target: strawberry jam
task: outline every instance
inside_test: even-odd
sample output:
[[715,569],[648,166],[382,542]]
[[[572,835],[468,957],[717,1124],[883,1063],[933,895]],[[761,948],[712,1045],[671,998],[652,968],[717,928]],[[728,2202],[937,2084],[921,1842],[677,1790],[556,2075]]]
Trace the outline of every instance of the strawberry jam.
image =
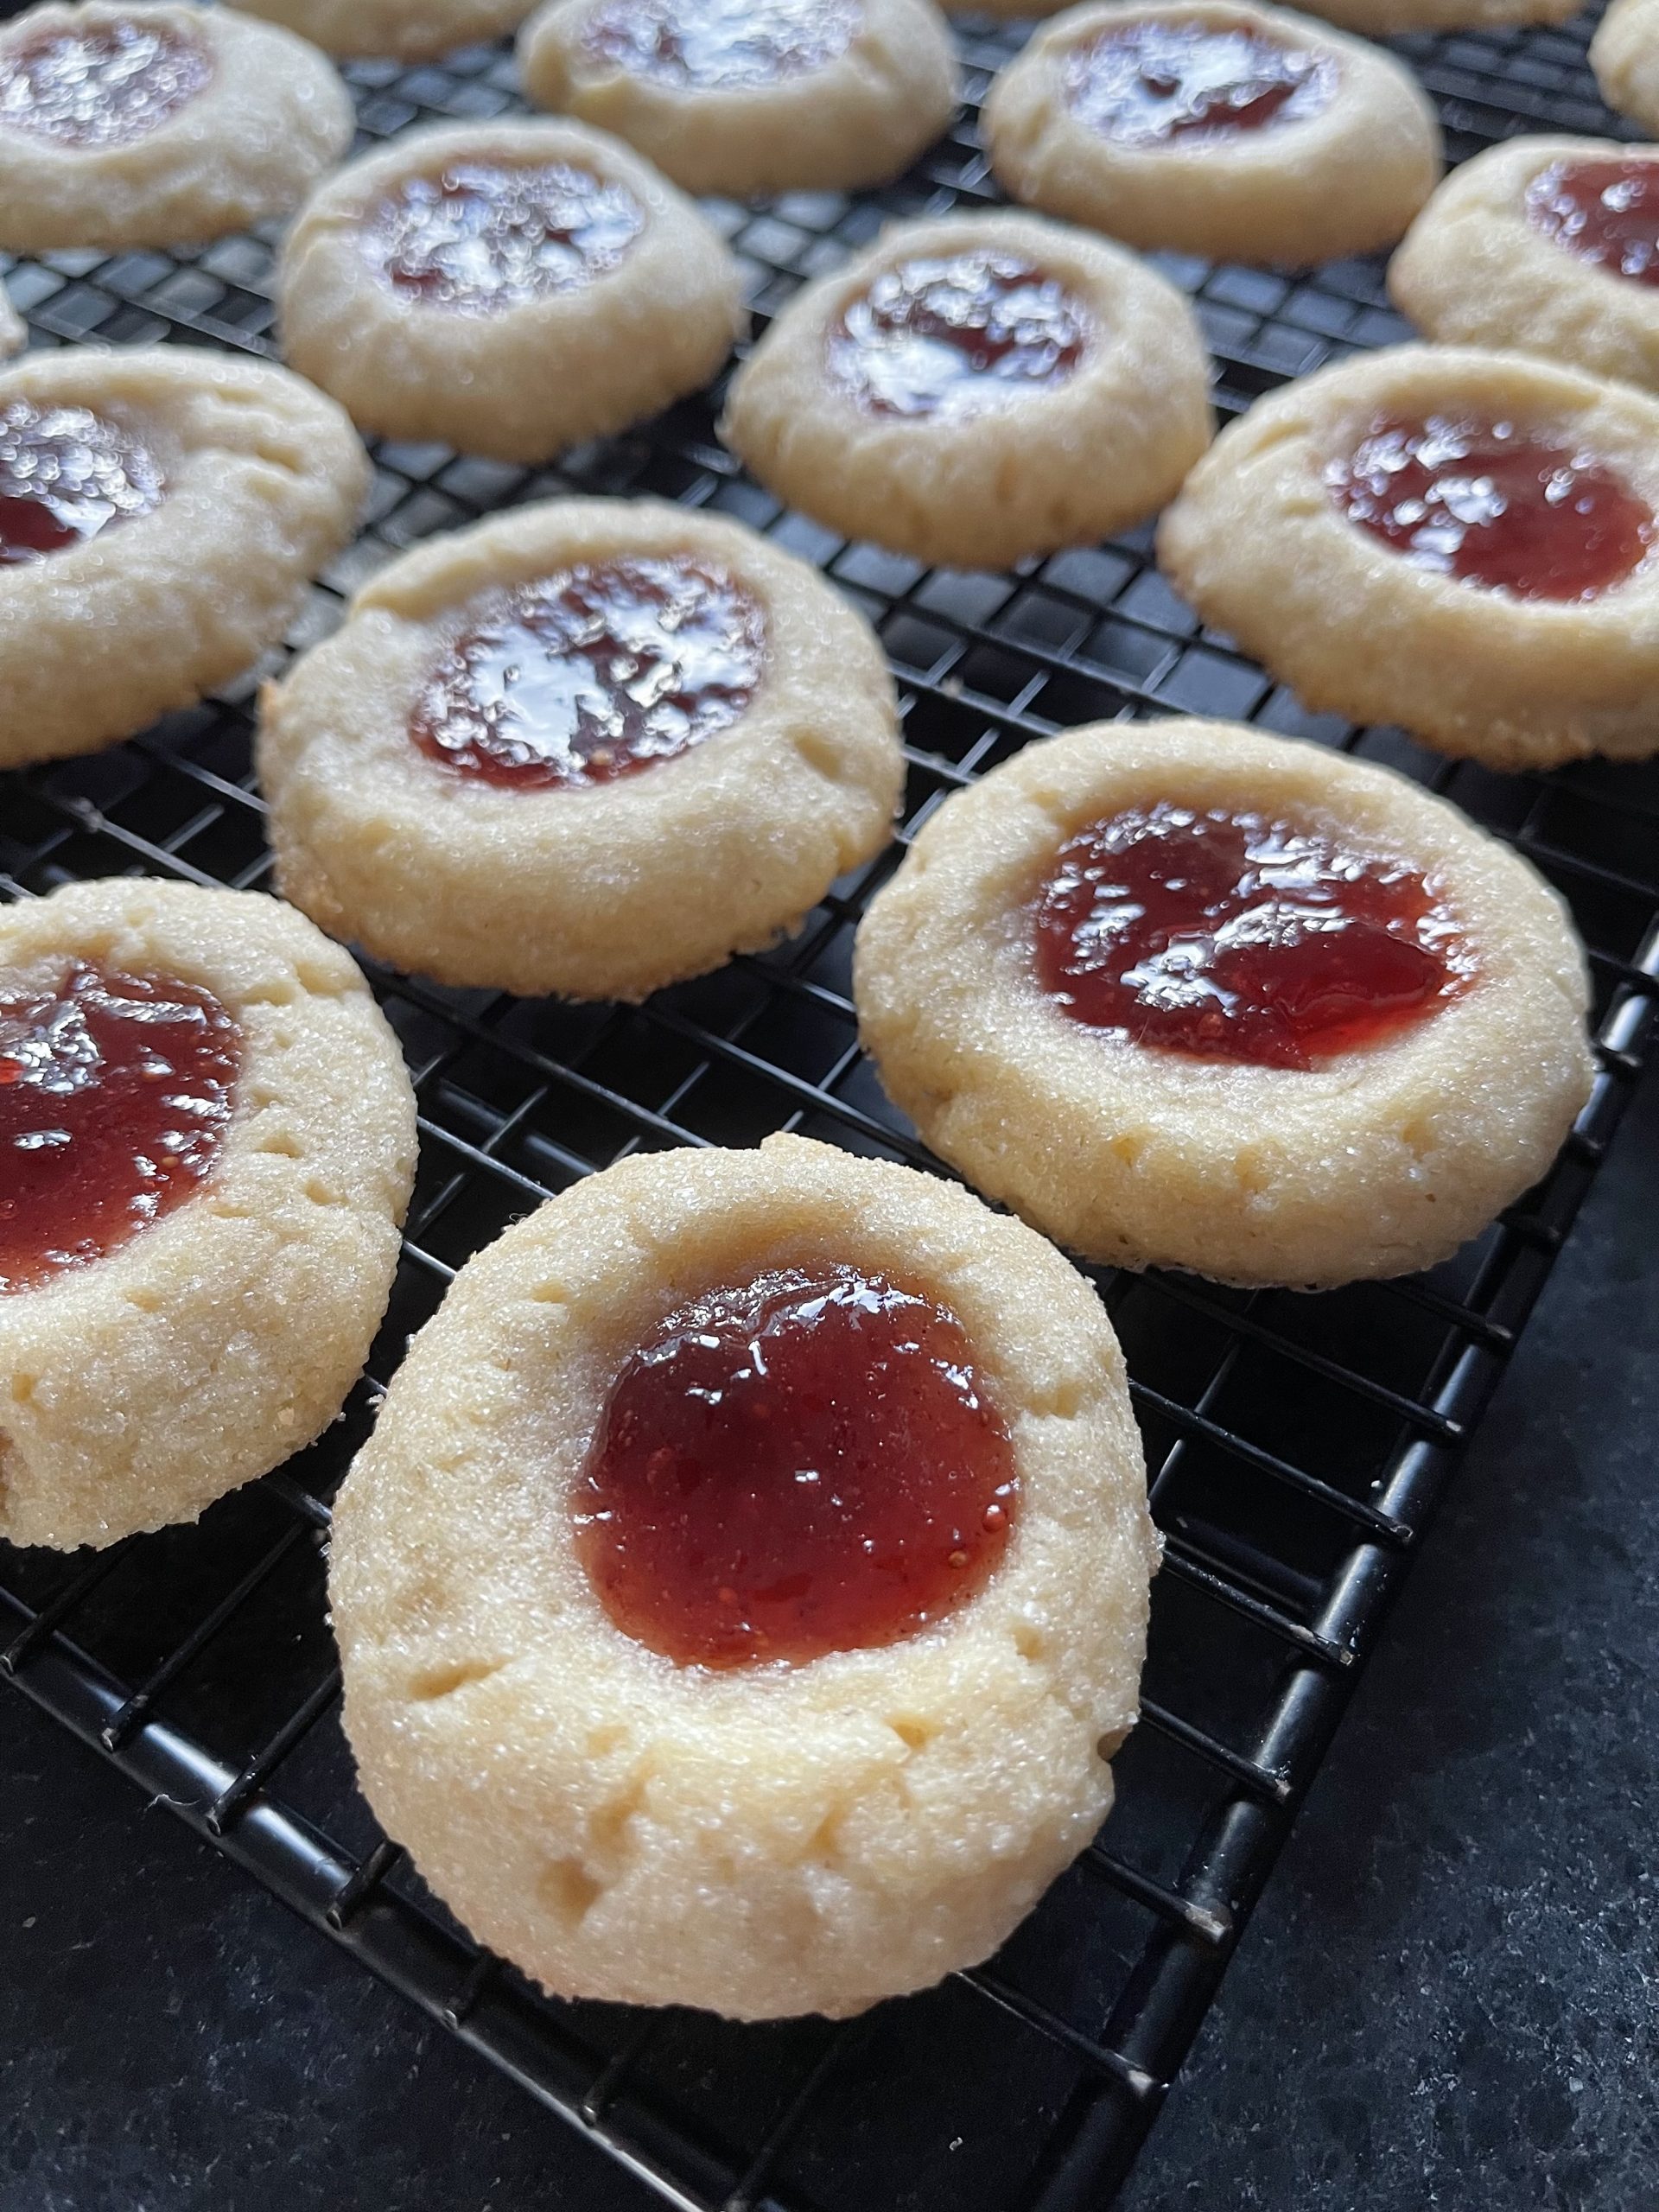
[[92,537],[112,524],[149,512],[159,504],[166,489],[159,466],[141,443],[124,430],[77,405],[39,407],[21,397],[0,405],[0,565],[29,564]]
[[1065,72],[1065,91],[1070,107],[1087,128],[1117,144],[1131,147],[1199,143],[1310,118],[1326,107],[1336,86],[1336,68],[1327,57],[1281,43],[1243,23],[1235,28],[1143,21],[1115,25],[1071,54]]
[[573,1503],[579,1554],[611,1619],[627,1635],[680,1663],[725,1668],[757,1661],[806,1662],[833,1651],[890,1645],[944,1618],[983,1588],[1004,1554],[1019,1498],[1012,1444],[976,1371],[966,1332],[950,1312],[876,1275],[838,1267],[779,1272],[709,1292],[664,1319],[631,1356],[613,1385]]
[[207,87],[213,74],[212,60],[201,42],[173,24],[120,22],[84,29],[40,30],[0,49],[0,126],[18,129],[69,147],[94,149],[129,143],[154,131]]
[[241,1053],[240,1031],[211,993],[169,977],[124,974],[77,962],[54,982],[0,983],[0,1293],[32,1287],[105,1255],[190,1196],[217,1163],[232,1115]]
[[646,556],[581,564],[540,581],[491,594],[431,670],[410,724],[413,741],[428,756],[488,782],[511,786],[577,788],[613,781],[686,751],[734,722],[747,709],[762,675],[766,633],[760,607],[732,577],[682,557]]
[[1659,285],[1659,162],[1631,157],[1556,162],[1540,174],[1529,188],[1525,203],[1528,219],[1537,230],[1580,258],[1642,285]]
[[1202,811],[1160,801],[1089,826],[1062,848],[1034,911],[1035,950],[1042,988],[1076,1021],[1136,1043],[1199,1058],[1296,1070],[1378,1040],[1427,1016],[1466,986],[1474,962],[1454,920],[1426,879],[1402,861],[1350,849],[1324,834],[1260,814]]
[[1611,469],[1572,442],[1524,429],[1514,422],[1446,414],[1424,419],[1379,418],[1347,458],[1329,465],[1325,476],[1332,497],[1346,518],[1419,566],[1524,599],[1586,601],[1629,576],[1645,557],[1654,535],[1653,512]]
[[1082,307],[1058,281],[1015,255],[978,247],[952,256],[911,259],[878,275],[868,291],[849,305],[829,334],[828,365],[834,378],[870,413],[908,416],[963,412],[1035,387],[1058,385],[1071,377],[1085,353],[1090,325]]
[[822,68],[845,51],[860,25],[858,0],[607,0],[588,17],[582,41],[590,56],[629,73],[684,90],[735,90],[761,86]]
[[436,175],[407,177],[380,203],[364,230],[365,249],[393,290],[407,297],[471,315],[486,315],[579,287],[616,266],[644,226],[644,211],[627,189],[565,162],[514,167],[474,159],[453,162]]

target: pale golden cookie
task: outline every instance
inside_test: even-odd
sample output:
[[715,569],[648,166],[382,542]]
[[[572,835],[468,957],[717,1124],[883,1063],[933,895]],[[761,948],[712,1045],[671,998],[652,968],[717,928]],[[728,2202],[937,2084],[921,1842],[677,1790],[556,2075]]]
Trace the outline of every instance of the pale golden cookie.
[[1659,133],[1659,0],[1614,0],[1602,19],[1590,46],[1589,57],[1601,94],[1610,108]]
[[[1029,747],[931,817],[901,870],[871,906],[859,932],[855,983],[862,1037],[888,1092],[944,1159],[1064,1244],[1102,1262],[1178,1267],[1235,1283],[1318,1287],[1420,1269],[1447,1256],[1545,1172],[1590,1090],[1584,961],[1560,902],[1529,867],[1441,802],[1393,772],[1232,725],[1183,721],[1092,726]],[[1347,850],[1403,861],[1433,882],[1475,961],[1467,987],[1408,1027],[1306,1066],[1258,1065],[1140,1046],[1120,1030],[1085,1027],[1041,987],[1033,912],[1066,842],[1086,826],[1155,804],[1255,814],[1329,834]]]
[[1609,140],[1525,137],[1490,149],[1455,170],[1436,192],[1389,264],[1389,285],[1395,302],[1425,335],[1438,341],[1512,347],[1654,389],[1659,387],[1659,289],[1620,273],[1619,265],[1586,258],[1562,240],[1583,217],[1571,183],[1575,168],[1637,160],[1652,165],[1659,181],[1659,146],[1633,147]]
[[213,238],[289,212],[349,148],[355,125],[350,94],[326,59],[306,41],[228,9],[171,4],[171,0],[85,0],[73,7],[50,0],[9,22],[0,33],[0,246],[26,252],[77,246],[165,245]]
[[[893,682],[869,628],[813,570],[741,525],[657,503],[588,499],[518,509],[421,548],[380,572],[353,601],[344,627],[265,693],[257,755],[283,890],[324,926],[398,966],[454,983],[628,1001],[768,943],[798,923],[840,874],[887,843],[904,779]],[[644,765],[611,776],[617,747]],[[488,779],[505,766],[520,788]]]
[[405,61],[432,60],[465,45],[492,41],[517,29],[535,0],[245,0],[245,12],[289,27],[327,52],[344,58],[390,58]]
[[[367,459],[340,410],[288,372],[224,353],[171,346],[107,353],[79,349],[33,353],[0,372],[0,479],[12,505],[0,532],[10,537],[27,513],[48,550],[0,568],[0,767],[86,752],[137,732],[165,711],[187,706],[238,676],[283,635],[312,579],[351,537],[368,482]],[[49,484],[54,494],[35,505],[29,486]]]
[[[1370,250],[1396,240],[1433,188],[1441,170],[1440,132],[1432,105],[1408,70],[1376,48],[1288,11],[1220,0],[1162,0],[1162,5],[1077,7],[1048,25],[996,79],[983,111],[984,137],[997,177],[1013,197],[1054,215],[1084,222],[1140,247],[1172,249],[1234,261],[1305,264]],[[1225,127],[1228,92],[1280,105],[1254,128]],[[1190,56],[1192,79],[1181,79],[1182,40],[1210,38]]]
[[[938,1180],[785,1135],[754,1151],[641,1155],[572,1188],[467,1265],[393,1382],[374,1435],[346,1481],[334,1526],[329,1595],[346,1678],[344,1717],[366,1796],[435,1890],[476,1935],[556,1993],[632,2003],[689,2003],[740,2018],[850,2013],[987,1956],[1095,1833],[1112,1799],[1108,1758],[1134,1723],[1156,1541],[1146,1512],[1143,1466],[1115,1335],[1090,1287],[1040,1238]],[[693,1297],[779,1268],[832,1265],[879,1273],[954,1314],[1012,1442],[1020,1495],[1008,1547],[988,1584],[956,1612],[881,1649],[837,1649],[803,1664],[681,1665],[614,1626],[575,1552],[571,1502],[613,1384],[640,1339]]]
[[[1348,519],[1335,486],[1350,461],[1390,421],[1491,423],[1590,462],[1642,516],[1659,512],[1659,404],[1636,391],[1516,354],[1407,346],[1341,362],[1270,395],[1222,434],[1161,521],[1159,563],[1205,620],[1230,635],[1313,708],[1360,721],[1397,721],[1441,750],[1508,768],[1541,767],[1591,753],[1644,759],[1659,747],[1659,573],[1643,524],[1634,568],[1588,598],[1525,597],[1428,567]],[[1570,520],[1577,502],[1555,500]]]
[[688,191],[741,196],[797,189],[850,189],[895,177],[944,130],[957,105],[957,69],[949,31],[930,0],[551,0],[525,27],[518,43],[521,73],[529,99],[540,106],[569,112],[626,138]]
[[[237,1030],[239,1063],[215,1162],[176,1205],[79,1263],[0,1291],[0,1537],[60,1548],[108,1544],[136,1530],[193,1519],[213,1500],[291,1456],[331,1422],[359,1372],[386,1306],[416,1157],[415,1103],[397,1044],[350,958],[292,910],[261,895],[136,879],[77,884],[0,911],[0,1001],[67,989],[80,963],[111,979],[137,978],[210,994]],[[0,1173],[8,1198],[28,1201],[32,1156],[26,1145]],[[16,1037],[0,1016],[0,1058]],[[167,1099],[163,1104],[200,1113],[200,1101]]]
[[768,489],[828,527],[936,563],[992,568],[1104,536],[1145,518],[1170,497],[1211,436],[1206,356],[1190,308],[1175,289],[1119,247],[1023,213],[999,213],[893,226],[864,254],[793,300],[734,381],[721,435]]
[[412,133],[334,177],[308,203],[287,241],[279,284],[285,357],[341,402],[363,429],[406,440],[436,440],[499,459],[531,462],[646,418],[714,376],[747,323],[741,270],[731,253],[696,207],[621,142],[575,123],[537,121],[447,126]]

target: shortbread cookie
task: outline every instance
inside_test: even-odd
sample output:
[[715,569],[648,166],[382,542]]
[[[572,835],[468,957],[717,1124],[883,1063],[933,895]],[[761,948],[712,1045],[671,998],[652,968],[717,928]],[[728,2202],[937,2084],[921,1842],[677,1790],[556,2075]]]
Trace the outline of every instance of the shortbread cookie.
[[345,58],[386,58],[411,61],[435,59],[465,45],[492,41],[518,29],[535,0],[243,0],[244,12],[289,27],[327,52]]
[[1588,55],[1602,96],[1611,109],[1659,134],[1659,0],[1613,0],[1592,40]]
[[12,305],[3,286],[0,284],[0,359],[3,359],[22,350],[27,342],[28,334],[24,323]]
[[67,1549],[184,1520],[303,1447],[333,1420],[361,1366],[387,1303],[416,1156],[415,1103],[397,1042],[351,960],[301,916],[266,896],[130,879],[80,884],[0,911],[0,1538]]
[[567,1192],[467,1265],[392,1384],[374,1436],[346,1478],[334,1527],[329,1598],[346,1675],[344,1718],[366,1796],[434,1889],[478,1936],[561,1994],[696,2005],[741,2018],[850,2013],[987,1956],[1095,1832],[1112,1798],[1109,1758],[1134,1724],[1155,1543],[1117,1343],[1090,1287],[1033,1232],[937,1179],[782,1135],[754,1151],[639,1156]]
[[414,133],[340,173],[312,199],[289,236],[282,266],[280,301],[285,353],[294,365],[340,400],[363,429],[400,438],[440,440],[468,451],[524,463],[548,459],[580,441],[623,429],[697,388],[717,372],[747,321],[737,261],[694,205],[619,141],[575,123],[537,121],[447,126]]
[[1138,246],[1173,249],[1236,261],[1303,264],[1371,250],[1397,239],[1433,188],[1441,170],[1440,132],[1432,105],[1407,69],[1374,47],[1288,12],[1225,0],[1162,0],[1162,5],[1079,7],[1046,28],[997,79],[982,113],[986,141],[997,176],[1012,196],[1053,214],[1087,223]]
[[1097,1261],[1181,1268],[1236,1284],[1320,1287],[1421,1268],[1446,1257],[1545,1172],[1590,1090],[1584,961],[1560,900],[1528,866],[1442,802],[1391,771],[1224,723],[1095,725],[1029,747],[936,812],[861,926],[855,972],[861,1034],[888,1092],[944,1159],[1054,1238]]
[[234,678],[282,638],[311,580],[350,537],[368,482],[367,460],[340,409],[285,371],[226,354],[173,346],[108,353],[76,350],[31,354],[0,373],[0,768],[85,752],[127,736]]
[[519,66],[528,95],[538,105],[569,112],[626,138],[688,191],[743,196],[797,189],[851,189],[897,176],[944,130],[957,104],[957,72],[950,34],[931,0],[550,0],[520,35]]
[[759,479],[782,499],[830,528],[939,564],[995,567],[1102,537],[1145,518],[1172,495],[1211,435],[1205,353],[1190,308],[1174,288],[1116,246],[1025,214],[997,213],[894,226],[868,251],[793,301],[735,379],[721,434]]
[[1398,721],[1442,750],[1509,768],[1546,766],[1589,753],[1643,759],[1659,749],[1659,565],[1652,556],[1659,500],[1659,403],[1635,391],[1518,354],[1406,346],[1345,361],[1271,395],[1223,434],[1165,516],[1158,539],[1160,564],[1205,621],[1230,633],[1313,707],[1361,721]]
[[741,526],[658,503],[574,500],[518,510],[423,547],[379,573],[353,601],[345,626],[265,694],[257,755],[283,890],[317,921],[394,964],[453,983],[628,1001],[768,943],[799,923],[839,875],[886,844],[904,781],[893,686],[875,639],[860,617],[810,569]]
[[348,149],[353,132],[353,105],[344,85],[323,56],[301,39],[227,9],[173,4],[170,0],[86,0],[73,7],[50,0],[10,22],[0,34],[0,246],[25,252],[76,246],[162,245],[209,239],[289,212]]
[[1390,263],[1388,283],[1397,304],[1424,334],[1440,341],[1489,345],[1548,356],[1608,376],[1659,389],[1659,146],[1631,147],[1609,140],[1525,137],[1490,149],[1456,170],[1437,191]]

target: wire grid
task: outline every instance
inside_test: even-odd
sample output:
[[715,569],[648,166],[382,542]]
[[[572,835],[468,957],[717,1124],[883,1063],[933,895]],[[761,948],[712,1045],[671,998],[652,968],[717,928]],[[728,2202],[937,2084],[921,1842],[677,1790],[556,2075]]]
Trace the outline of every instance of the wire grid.
[[[567,1007],[374,976],[407,1053],[421,1105],[422,1166],[391,1312],[340,1423],[306,1454],[183,1528],[73,1559],[0,1548],[0,1670],[290,1904],[680,2206],[736,2212],[1100,2206],[1127,2170],[1200,2019],[1444,1483],[1544,1281],[1649,1044],[1659,955],[1659,772],[1595,765],[1510,779],[1432,759],[1395,733],[1313,717],[1177,602],[1154,569],[1147,531],[1000,575],[949,574],[826,534],[745,481],[712,434],[718,392],[539,473],[383,443],[366,532],[321,582],[289,643],[302,649],[338,621],[340,599],[403,547],[502,505],[571,491],[657,494],[736,515],[821,564],[880,630],[902,689],[911,785],[899,844],[830,894],[794,941],[633,1008]],[[470,1942],[378,1829],[353,1785],[323,1599],[328,1502],[404,1345],[466,1256],[550,1193],[639,1147],[752,1142],[775,1128],[933,1167],[858,1055],[848,973],[857,914],[931,807],[1034,735],[1090,719],[1174,710],[1230,715],[1394,763],[1492,825],[1564,890],[1591,947],[1601,1072],[1591,1103],[1548,1181],[1453,1262],[1423,1278],[1313,1296],[1232,1293],[1178,1276],[1096,1276],[1126,1347],[1167,1556],[1155,1593],[1141,1725],[1117,1759],[1119,1800],[1103,1834],[991,1965],[840,2027],[817,2019],[744,2029],[698,2015],[551,2002]],[[249,704],[258,671],[229,694],[101,757],[0,779],[0,892],[39,893],[66,879],[139,871],[257,887],[270,868],[251,772]],[[37,344],[187,340],[272,353],[269,236],[182,253],[56,254],[10,270]],[[1373,258],[1298,277],[1157,257],[1195,299],[1217,362],[1222,412],[1325,360],[1403,336]],[[804,194],[711,211],[749,267],[760,319],[896,214],[933,213],[993,199],[974,123],[977,97],[1018,36],[966,30],[967,118],[900,185],[875,195]],[[1612,132],[1586,67],[1585,27],[1402,41],[1440,104],[1455,156],[1530,126]],[[518,105],[510,55],[492,48],[429,68],[350,67],[365,143],[428,119],[489,117]]]

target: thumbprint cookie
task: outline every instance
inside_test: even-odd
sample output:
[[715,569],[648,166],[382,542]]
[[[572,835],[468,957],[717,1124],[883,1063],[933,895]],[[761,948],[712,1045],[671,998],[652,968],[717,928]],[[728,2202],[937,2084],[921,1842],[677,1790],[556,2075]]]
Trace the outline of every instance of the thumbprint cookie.
[[767,944],[800,922],[840,874],[886,844],[904,779],[893,683],[865,622],[813,570],[742,526],[664,505],[590,499],[530,506],[428,543],[379,573],[353,602],[345,626],[265,694],[257,753],[283,892],[325,927],[398,965],[452,983],[629,1001]]
[[1659,133],[1659,0],[1613,0],[1592,40],[1588,55],[1601,95],[1610,108]]
[[984,109],[985,138],[997,177],[1014,197],[1052,214],[1085,223],[1138,246],[1172,249],[1236,261],[1305,264],[1393,244],[1432,191],[1442,168],[1440,130],[1431,105],[1408,70],[1374,47],[1296,15],[1226,0],[1163,0],[1162,5],[1078,7],[1048,26],[997,79]]
[[50,0],[15,18],[0,31],[0,246],[22,251],[84,246],[163,245],[213,238],[289,212],[348,149],[355,126],[347,89],[320,52],[300,38],[226,8],[87,0],[72,7]]
[[391,1384],[373,1436],[346,1478],[334,1524],[329,1599],[345,1670],[345,1724],[368,1801],[429,1884],[475,1935],[561,1995],[694,2006],[742,2018],[851,2013],[986,1957],[1092,1836],[1112,1801],[1109,1758],[1135,1722],[1155,1543],[1118,1344],[1089,1284],[1036,1234],[937,1179],[782,1135],[755,1149],[638,1156],[574,1186],[466,1265]]
[[82,753],[135,734],[163,712],[188,705],[239,675],[282,638],[310,582],[350,537],[369,481],[366,458],[342,410],[287,372],[223,353],[174,346],[111,353],[71,350],[32,354],[0,372],[0,767]]
[[1543,767],[1590,753],[1642,759],[1659,749],[1659,566],[1652,557],[1659,493],[1659,402],[1632,389],[1517,354],[1408,346],[1343,362],[1272,394],[1222,434],[1162,520],[1159,562],[1204,620],[1230,634],[1312,707],[1363,722],[1396,721],[1441,750],[1502,768]]
[[1185,721],[1090,726],[1029,747],[935,813],[860,927],[855,974],[861,1033],[888,1092],[942,1158],[1061,1243],[1096,1261],[1179,1268],[1235,1284],[1318,1287],[1417,1270],[1448,1256],[1546,1171],[1590,1090],[1584,959],[1560,900],[1528,866],[1443,802],[1389,770],[1230,725]]
[[534,0],[240,0],[245,12],[289,28],[327,52],[343,58],[418,61],[438,58],[462,46],[493,41],[516,30],[529,12]]
[[741,196],[797,189],[850,189],[895,177],[944,130],[957,104],[957,73],[949,31],[931,0],[551,0],[526,26],[518,42],[520,72],[529,97],[538,105],[574,114],[630,142],[686,190]]
[[1456,170],[1436,192],[1389,264],[1389,287],[1397,304],[1424,334],[1439,341],[1484,345],[1545,355],[1605,376],[1659,389],[1659,146],[1637,147],[1598,139],[1522,137],[1488,149]]
[[738,263],[695,206],[620,141],[577,124],[548,121],[440,126],[410,134],[333,177],[308,202],[286,243],[279,286],[285,357],[345,405],[362,429],[398,438],[436,441],[498,459],[532,463],[647,417],[700,386],[719,369],[747,322]]
[[0,1538],[67,1549],[188,1519],[309,1443],[337,1414],[385,1310],[416,1157],[415,1102],[397,1042],[350,958],[292,910],[264,895],[130,879],[74,885],[0,911]]
[[1100,537],[1145,519],[1172,495],[1211,437],[1207,358],[1190,308],[1173,287],[1117,246],[1026,214],[1000,212],[895,226],[844,269],[809,288],[782,315],[734,381],[721,435],[768,489],[829,528],[938,564],[993,568]]

